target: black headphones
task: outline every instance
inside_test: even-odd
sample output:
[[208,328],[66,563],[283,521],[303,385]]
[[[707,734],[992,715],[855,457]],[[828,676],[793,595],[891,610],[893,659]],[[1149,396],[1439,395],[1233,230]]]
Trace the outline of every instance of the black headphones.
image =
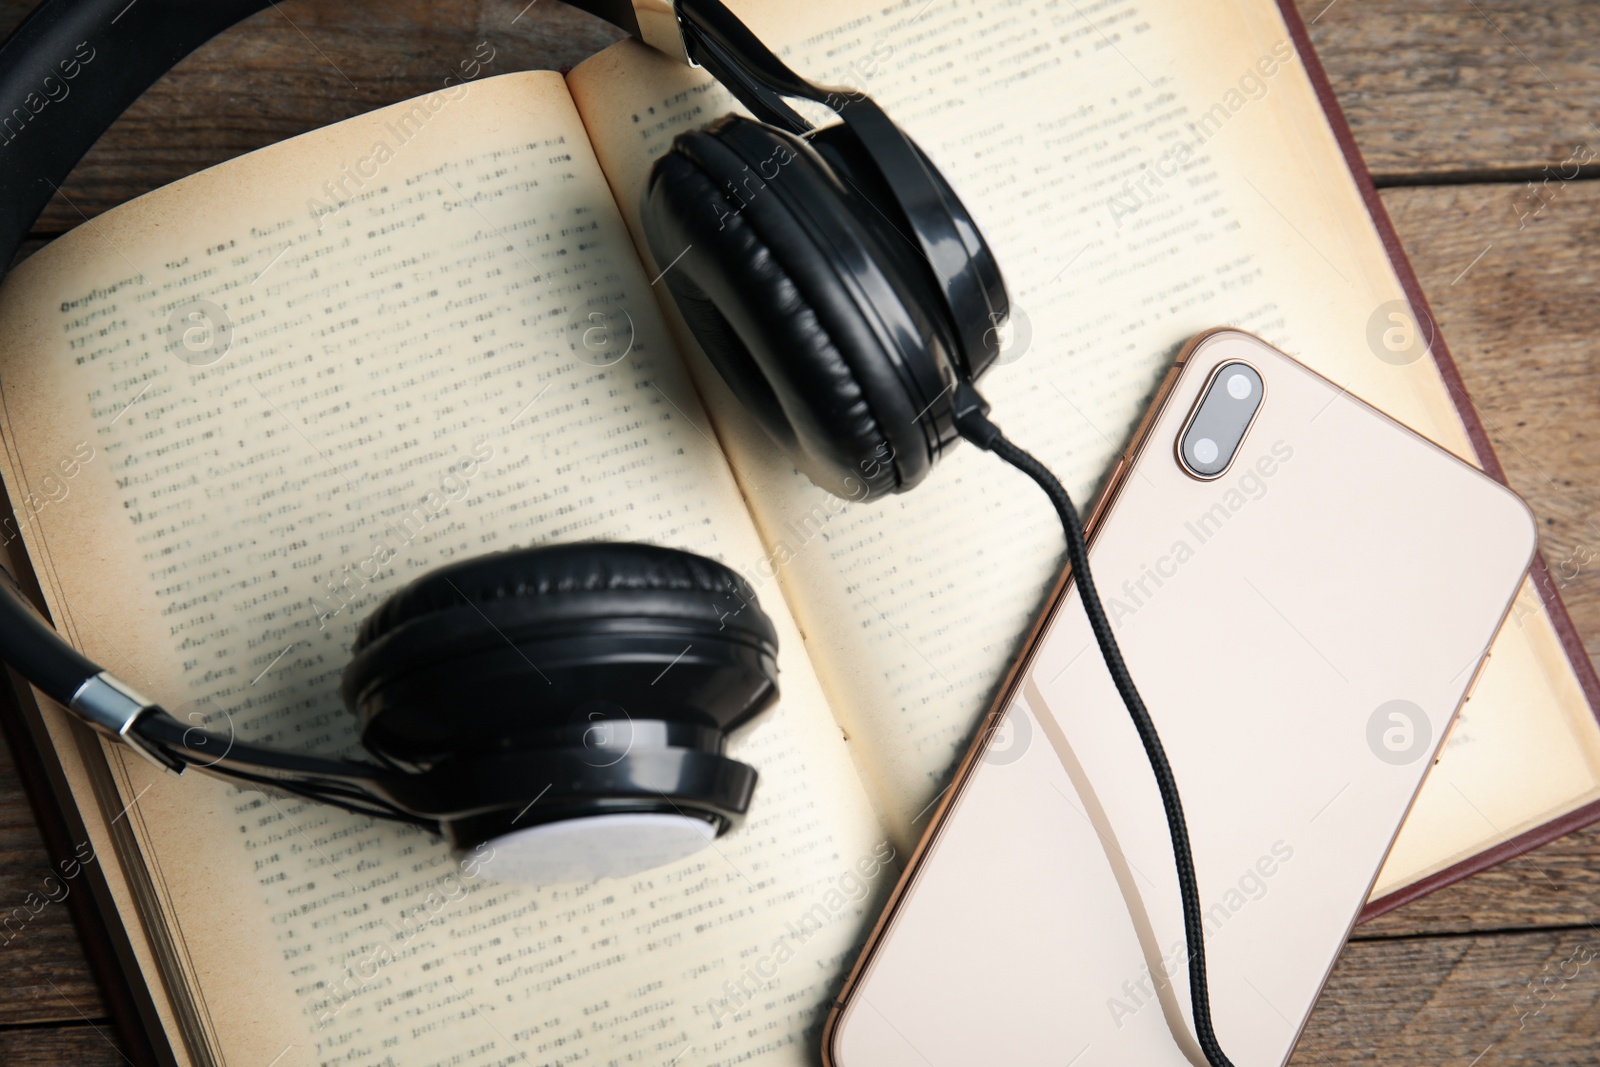
[[[732,115],[678,138],[650,174],[642,212],[648,243],[678,307],[702,348],[735,394],[802,471],[821,487],[843,497],[905,491],[919,484],[956,438],[957,385],[972,383],[994,363],[1010,304],[996,260],[958,196],[918,147],[865,95],[813,86],[790,71],[718,3],[690,0],[679,7],[690,55],[718,77],[760,121]],[[785,96],[827,104],[844,121],[818,130],[783,102]]]
[[[732,827],[749,807],[757,772],[722,754],[727,735],[777,698],[776,634],[746,581],[724,566],[692,554],[644,544],[576,544],[513,550],[429,573],[391,597],[362,624],[340,690],[373,764],[270,750],[181,722],[67,645],[10,590],[0,598],[0,657],[86,720],[174,772],[190,767],[429,827],[463,850],[493,840],[501,875],[539,880],[620,873],[673,860]],[[716,0],[684,0],[664,25],[659,4],[591,0],[577,5],[712,73],[764,122],[733,116],[679,140],[652,173],[646,210],[652,246],[685,317],[728,383],[808,475],[842,495],[900,492],[917,484],[956,437],[956,389],[993,363],[1007,296],[994,259],[959,200],[927,159],[866,96],[810,86],[789,70]],[[61,57],[85,43],[106,60],[16,142],[0,191],[14,212],[0,220],[0,242],[8,261],[51,194],[103,129],[178,59],[269,0],[45,0],[0,48],[0,115],[28,105]],[[818,132],[783,101],[800,97],[834,106],[845,123]]]
[[[493,842],[497,876],[540,880],[628,873],[684,856],[734,825],[750,804],[757,772],[722,754],[726,735],[776,699],[776,634],[746,581],[724,566],[688,553],[641,544],[576,544],[516,550],[452,565],[422,577],[391,597],[362,624],[340,690],[376,763],[276,751],[189,727],[77,652],[35,614],[20,590],[0,584],[0,658],[89,723],[177,773],[187,766],[433,829],[461,850]],[[995,361],[1010,305],[996,260],[960,199],[921,150],[864,94],[814,86],[793,73],[717,0],[568,0],[675,57],[705,68],[757,118],[730,116],[678,138],[648,179],[643,216],[649,247],[688,326],[729,387],[797,466],[822,488],[850,498],[911,490],[959,437],[993,452],[1043,487],[1062,521],[1071,565],[1098,645],[1145,746],[1167,811],[1183,899],[1197,1037],[1212,1064],[1228,1064],[1210,1028],[1199,901],[1177,787],[1094,590],[1080,518],[1065,490],[1043,465],[1000,435],[973,384]],[[85,42],[108,60],[25,132],[0,179],[0,250],[7,263],[65,175],[111,122],[181,57],[272,0],[45,0],[0,48],[0,116],[31,107],[59,59]],[[843,121],[817,130],[786,99],[824,104]]]

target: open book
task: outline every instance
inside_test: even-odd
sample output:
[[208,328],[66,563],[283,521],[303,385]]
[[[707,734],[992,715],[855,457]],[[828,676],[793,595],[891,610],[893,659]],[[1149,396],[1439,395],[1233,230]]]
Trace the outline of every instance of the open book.
[[[487,884],[426,834],[189,775],[179,781],[43,712],[49,735],[176,1060],[187,1063],[801,1063],[811,1061],[826,1004],[1063,564],[1057,521],[1033,485],[971,448],[958,448],[914,494],[869,502],[830,497],[799,477],[737,406],[669,309],[638,224],[647,168],[675,134],[733,109],[708,78],[625,41],[570,72],[482,77],[249,155],[140,198],[81,227],[24,262],[0,293],[0,430],[15,522],[56,624],[88,653],[179,715],[283,747],[353,752],[356,729],[338,702],[337,681],[359,620],[387,594],[440,562],[516,545],[599,538],[649,540],[719,557],[750,579],[781,634],[782,701],[733,746],[762,776],[744,826],[692,860],[630,879],[543,890]],[[997,5],[978,0],[908,0],[876,6],[816,0],[734,6],[812,80],[870,91],[948,173],[997,249],[1018,310],[1008,359],[983,384],[999,425],[1052,466],[1086,505],[1183,340],[1228,323],[1264,337],[1464,457],[1474,445],[1435,359],[1370,339],[1405,322],[1406,293],[1307,71],[1307,57],[1271,0],[1192,5],[1166,0]],[[1546,606],[1529,586],[1397,845],[1377,889],[1388,895],[1600,799],[1600,733]]]

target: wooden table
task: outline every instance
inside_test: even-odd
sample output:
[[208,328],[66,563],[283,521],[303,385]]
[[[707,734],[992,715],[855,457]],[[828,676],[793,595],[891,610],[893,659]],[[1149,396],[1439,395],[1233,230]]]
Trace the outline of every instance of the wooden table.
[[[1600,129],[1588,118],[1600,92],[1600,5],[1586,0],[1300,0],[1301,11],[1509,477],[1540,517],[1544,553],[1552,567],[1600,549],[1600,356],[1591,340],[1599,332],[1600,164],[1562,168],[1579,145],[1600,151]],[[1493,1067],[1506,1063],[1591,1065],[1600,1057],[1600,829],[1576,834],[1365,925],[1346,948],[1292,1062],[1299,1065],[1366,1063]],[[493,38],[499,69],[572,65],[615,38],[605,27],[546,0],[507,24],[518,6],[480,0],[348,0],[340,5],[292,3],[266,11],[184,64],[124,117],[81,165],[38,227],[41,242],[138,193],[267,143],[433,88],[480,39]],[[0,948],[0,1064],[123,1064],[66,908],[46,908],[18,941]],[[0,903],[9,909],[41,878],[49,862],[7,754],[0,750]],[[1592,562],[1565,582],[1563,594],[1592,657],[1600,652],[1600,579]],[[0,31],[10,31],[31,4],[0,0]]]

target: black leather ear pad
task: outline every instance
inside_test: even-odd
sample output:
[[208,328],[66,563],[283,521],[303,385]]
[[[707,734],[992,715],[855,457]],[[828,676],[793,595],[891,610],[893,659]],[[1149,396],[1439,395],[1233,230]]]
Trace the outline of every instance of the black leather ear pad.
[[581,542],[511,550],[482,556],[432,571],[392,595],[362,623],[352,650],[357,655],[410,621],[469,605],[481,607],[516,599],[536,606],[544,619],[569,623],[634,614],[657,615],[739,630],[757,641],[776,647],[776,634],[768,617],[760,610],[750,584],[735,571],[705,556],[650,544],[618,542]]
[[509,551],[434,570],[389,598],[362,624],[341,686],[344,701],[363,721],[363,739],[370,749],[413,763],[515,742],[582,743],[587,707],[634,719],[677,724],[679,736],[717,735],[707,747],[720,752],[720,734],[746,720],[776,697],[777,634],[748,583],[728,567],[690,553],[643,544],[582,543]]
[[644,226],[653,256],[666,269],[664,280],[696,338],[725,381],[801,471],[822,487],[849,499],[909,489],[920,482],[954,434],[949,430],[954,345],[933,294],[904,260],[903,238],[863,199],[832,176],[825,162],[800,139],[748,119],[731,116],[702,131],[682,135],[654,168],[645,193]]

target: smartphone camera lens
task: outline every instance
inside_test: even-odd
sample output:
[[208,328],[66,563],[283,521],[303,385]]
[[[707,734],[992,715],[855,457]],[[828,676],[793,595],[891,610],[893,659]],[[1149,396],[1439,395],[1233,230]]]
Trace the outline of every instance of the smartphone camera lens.
[[1241,362],[1225,363],[1214,372],[1200,400],[1191,414],[1178,442],[1177,457],[1184,470],[1192,476],[1207,480],[1221,476],[1230,466],[1262,403],[1264,390],[1261,377],[1253,367]]

